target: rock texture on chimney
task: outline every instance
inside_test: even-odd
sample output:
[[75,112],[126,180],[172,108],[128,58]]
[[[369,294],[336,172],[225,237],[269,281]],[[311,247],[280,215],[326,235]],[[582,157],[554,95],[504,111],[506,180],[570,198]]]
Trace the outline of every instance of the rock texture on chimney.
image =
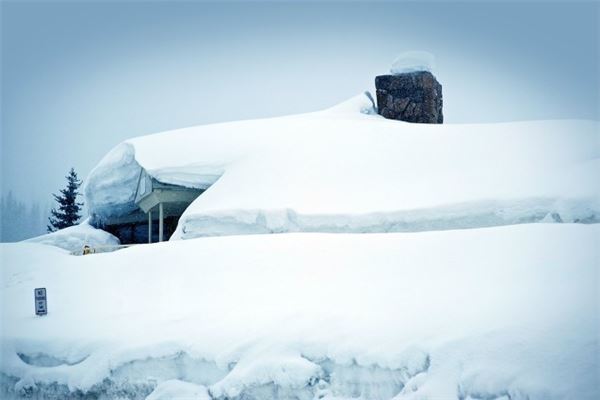
[[442,87],[431,72],[425,71],[416,71],[390,75],[376,76],[375,81],[378,113],[385,118],[418,123],[443,123],[442,103]]

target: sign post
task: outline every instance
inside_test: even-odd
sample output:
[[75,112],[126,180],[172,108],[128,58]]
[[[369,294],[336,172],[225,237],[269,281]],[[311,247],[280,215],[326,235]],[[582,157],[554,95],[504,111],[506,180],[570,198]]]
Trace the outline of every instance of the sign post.
[[40,316],[47,315],[47,305],[46,288],[35,288],[34,291],[34,297],[35,309],[36,315]]

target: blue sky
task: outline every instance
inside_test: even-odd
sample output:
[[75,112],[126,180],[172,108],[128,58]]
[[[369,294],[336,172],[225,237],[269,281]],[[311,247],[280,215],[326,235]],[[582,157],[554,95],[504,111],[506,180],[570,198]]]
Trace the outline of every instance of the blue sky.
[[437,61],[436,75],[443,85],[445,123],[496,122],[535,119],[599,119],[599,4],[594,2],[477,3],[355,2],[300,3],[286,2],[256,3],[70,2],[2,2],[2,163],[2,193],[13,190],[17,195],[45,202],[64,184],[64,176],[72,165],[84,179],[91,169],[108,150],[126,138],[198,124],[315,111],[335,104],[365,90],[374,90],[374,75],[386,73],[397,54],[410,50],[423,50],[435,54]]

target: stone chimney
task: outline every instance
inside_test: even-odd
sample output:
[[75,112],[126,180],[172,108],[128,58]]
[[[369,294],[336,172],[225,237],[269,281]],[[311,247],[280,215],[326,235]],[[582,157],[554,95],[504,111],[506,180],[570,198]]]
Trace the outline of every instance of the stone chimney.
[[430,71],[413,71],[395,74],[376,76],[375,81],[378,113],[386,118],[416,123],[443,123],[442,102],[442,86]]

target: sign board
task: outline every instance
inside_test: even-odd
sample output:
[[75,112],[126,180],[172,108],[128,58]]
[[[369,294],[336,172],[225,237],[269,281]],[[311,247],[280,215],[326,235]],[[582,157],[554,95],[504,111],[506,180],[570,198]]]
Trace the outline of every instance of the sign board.
[[38,288],[34,289],[34,297],[35,309],[36,315],[40,316],[48,314],[47,313],[47,305],[46,288]]

